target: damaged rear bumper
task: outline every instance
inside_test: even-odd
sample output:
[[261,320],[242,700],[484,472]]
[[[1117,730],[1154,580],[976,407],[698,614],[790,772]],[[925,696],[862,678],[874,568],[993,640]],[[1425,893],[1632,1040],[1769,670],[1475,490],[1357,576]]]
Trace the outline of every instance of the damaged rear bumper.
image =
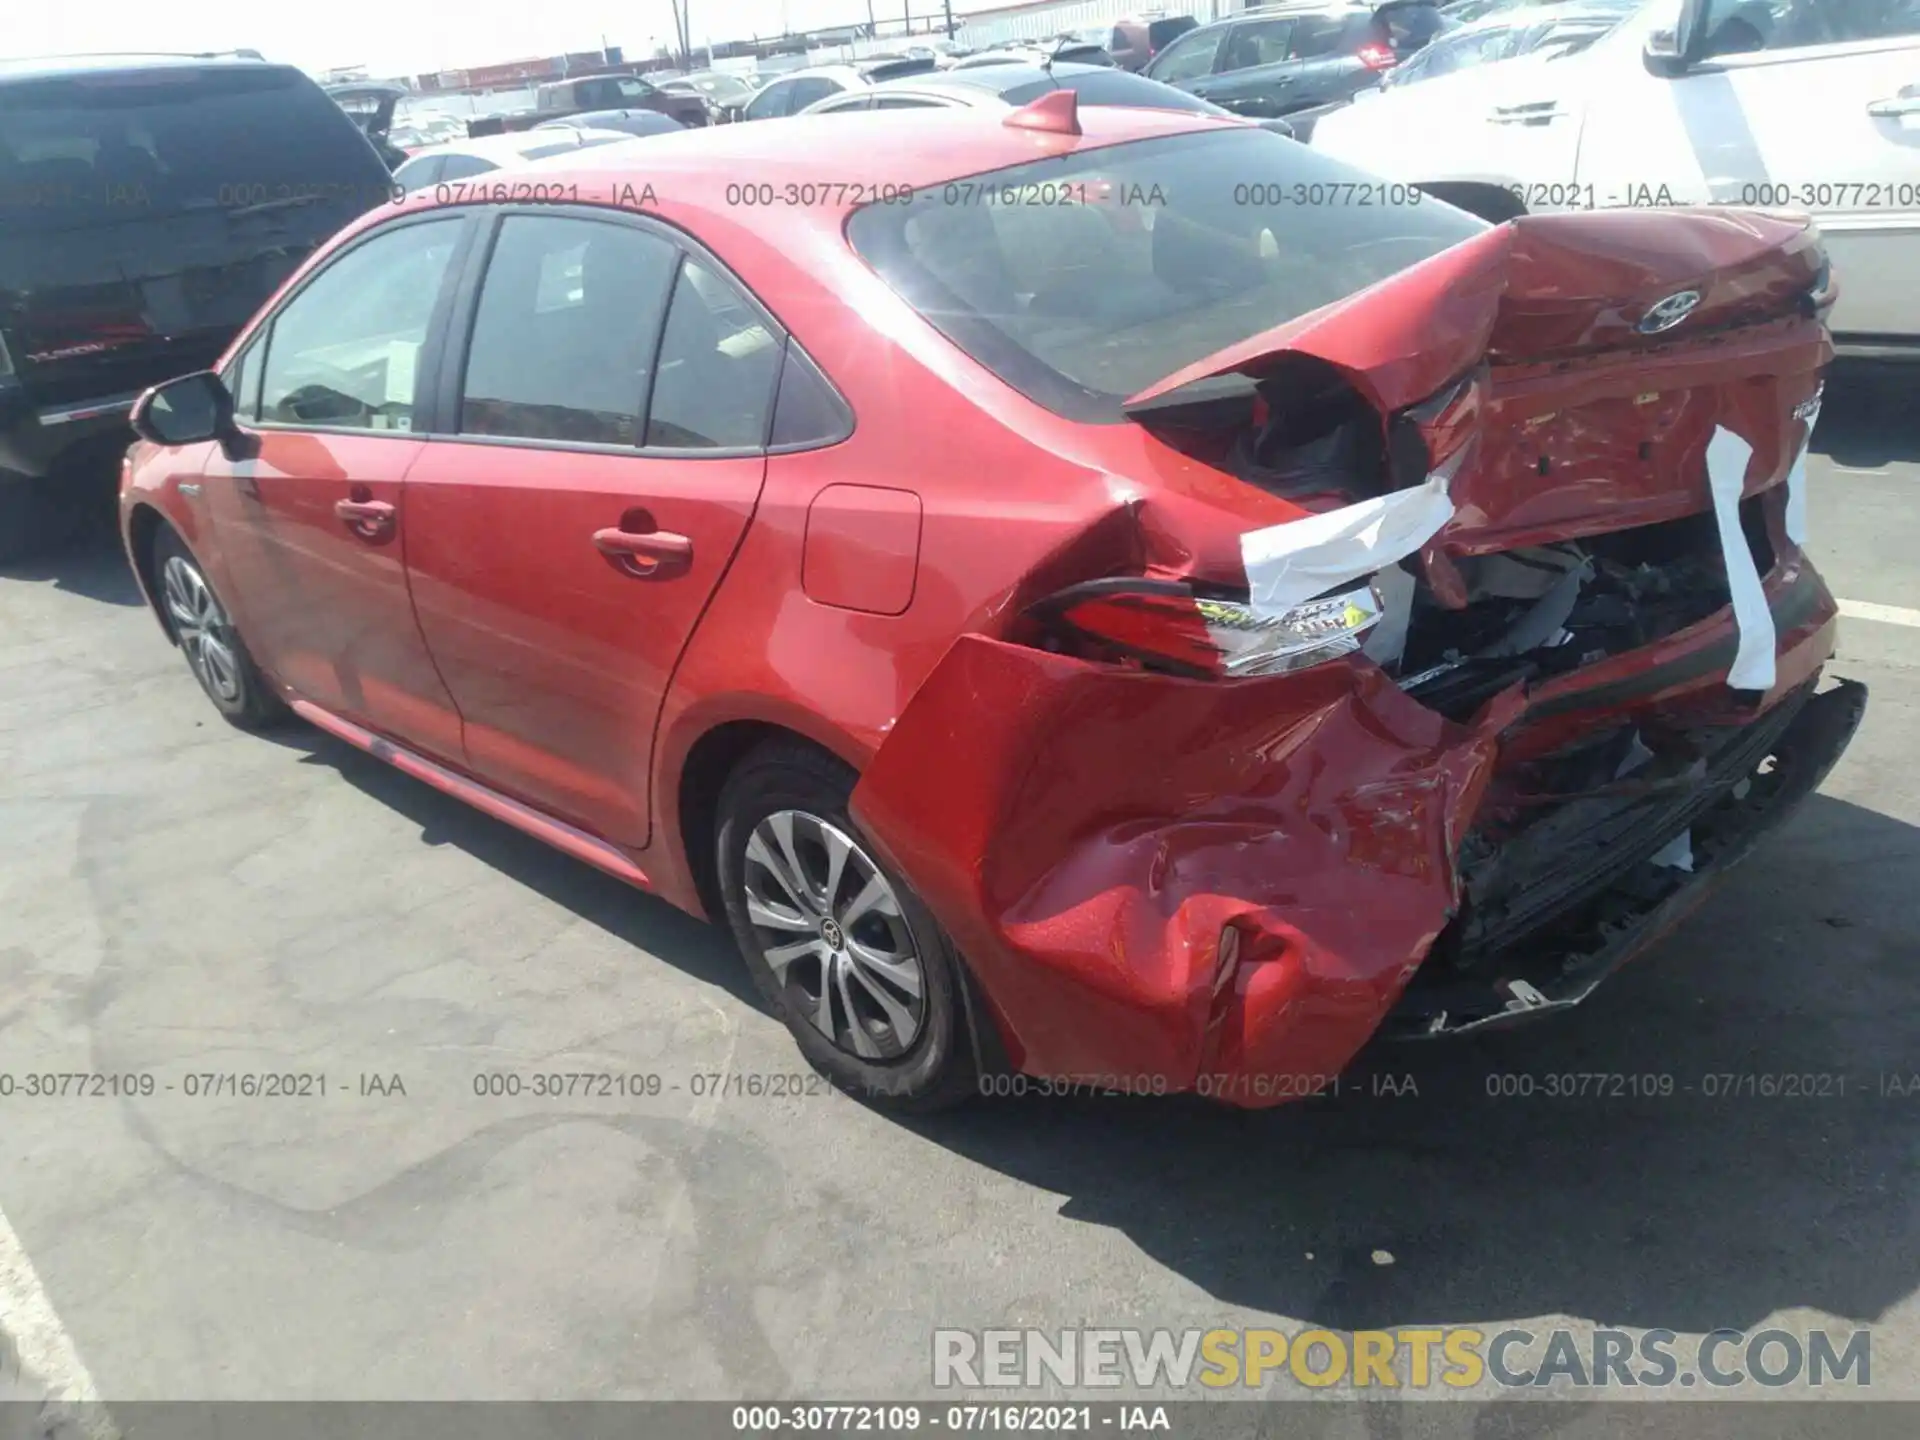
[[[1779,641],[1779,686],[1757,702],[1725,686],[1735,627],[1728,611],[1635,655],[1620,655],[1527,692],[1515,685],[1462,724],[1418,703],[1369,661],[1354,656],[1295,673],[1225,683],[1125,670],[974,635],[961,638],[920,689],[865,772],[851,800],[855,818],[958,943],[1014,1069],[1116,1088],[1197,1091],[1243,1106],[1273,1105],[1326,1086],[1383,1025],[1423,1035],[1504,1023],[1578,1002],[1604,974],[1674,924],[1712,882],[1821,780],[1851,738],[1865,703],[1862,686],[1811,694],[1833,646],[1835,603],[1811,568],[1792,564],[1767,577]],[[1633,874],[1602,876],[1604,891],[1569,885],[1549,916],[1533,915],[1523,945],[1479,972],[1458,972],[1428,959],[1461,920],[1463,850],[1506,753],[1654,716],[1677,716],[1735,736],[1700,785],[1679,792],[1634,832]],[[1641,875],[1646,859],[1691,826],[1696,869]],[[1568,940],[1560,920],[1586,925]]]
[[[1830,691],[1797,694],[1733,737],[1698,782],[1633,816],[1624,844],[1612,848],[1590,874],[1568,876],[1573,895],[1532,938],[1502,953],[1497,969],[1476,979],[1454,974],[1427,985],[1419,975],[1387,1018],[1386,1033],[1406,1037],[1431,1037],[1507,1027],[1579,1004],[1612,972],[1662,936],[1702,902],[1714,882],[1743,858],[1817,788],[1849,744],[1865,712],[1866,686],[1842,680]],[[1686,837],[1689,868],[1659,863],[1657,856],[1677,837]]]

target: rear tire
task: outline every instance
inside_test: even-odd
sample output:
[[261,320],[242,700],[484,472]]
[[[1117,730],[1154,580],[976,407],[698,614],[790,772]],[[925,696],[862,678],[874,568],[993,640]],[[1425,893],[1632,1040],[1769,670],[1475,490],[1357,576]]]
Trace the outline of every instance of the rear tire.
[[848,801],[858,776],[842,763],[801,742],[774,741],[750,753],[729,778],[720,797],[717,843],[718,874],[730,926],[756,985],[814,1068],[845,1090],[891,1108],[926,1111],[958,1103],[977,1092],[977,1070],[960,956],[910,886],[881,863],[849,814]]
[[238,728],[256,732],[286,721],[291,712],[258,669],[239,632],[196,559],[173,529],[163,526],[155,532],[152,554],[152,572],[162,615],[201,688],[222,716]]

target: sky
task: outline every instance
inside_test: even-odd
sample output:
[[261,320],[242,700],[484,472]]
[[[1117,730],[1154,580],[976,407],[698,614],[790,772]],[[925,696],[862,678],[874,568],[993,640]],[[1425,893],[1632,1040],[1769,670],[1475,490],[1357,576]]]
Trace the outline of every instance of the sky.
[[[671,44],[674,26],[669,0],[468,0],[461,4],[398,3],[394,0],[191,0],[159,6],[148,0],[0,0],[0,57],[115,50],[188,51],[247,48],[312,71],[363,64],[376,76],[423,73],[601,47],[602,37],[635,58],[650,53],[655,44]],[[693,43],[865,22],[868,0],[690,0]],[[909,3],[916,19],[938,15],[941,0],[872,0],[874,16],[882,22],[901,20]],[[989,0],[959,0],[953,10],[983,8]]]

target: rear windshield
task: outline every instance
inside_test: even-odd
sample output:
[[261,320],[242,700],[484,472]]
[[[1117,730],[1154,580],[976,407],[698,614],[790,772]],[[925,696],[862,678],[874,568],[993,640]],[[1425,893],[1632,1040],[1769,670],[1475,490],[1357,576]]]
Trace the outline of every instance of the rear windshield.
[[365,208],[382,198],[387,173],[353,122],[309,80],[291,69],[239,70],[162,69],[93,75],[0,86],[0,225],[58,229],[210,208],[230,209],[309,197]]
[[1003,90],[1000,97],[1011,105],[1021,106],[1054,89],[1068,88],[1077,93],[1081,104],[1165,109],[1195,113],[1219,113],[1218,107],[1196,96],[1135,74],[1115,69],[1104,69],[1095,73],[1055,79],[1048,76]]
[[1081,151],[923,190],[907,205],[870,205],[854,214],[847,230],[853,247],[880,276],[955,344],[1030,398],[1069,419],[1119,421],[1124,399],[1212,353],[1359,291],[1488,228],[1484,222],[1398,185],[1390,185],[1273,133],[1249,126]]

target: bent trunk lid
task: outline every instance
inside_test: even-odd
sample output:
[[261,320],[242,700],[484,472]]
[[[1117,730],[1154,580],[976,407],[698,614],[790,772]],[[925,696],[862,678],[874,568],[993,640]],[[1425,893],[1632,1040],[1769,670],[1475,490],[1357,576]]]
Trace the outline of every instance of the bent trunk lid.
[[1308,355],[1336,367],[1386,418],[1432,398],[1465,377],[1476,378],[1465,417],[1453,416],[1441,448],[1446,453],[1475,442],[1448,486],[1457,513],[1437,540],[1443,549],[1474,553],[1659,521],[1708,507],[1704,450],[1718,425],[1734,430],[1755,448],[1749,490],[1776,480],[1804,437],[1794,412],[1812,397],[1832,349],[1811,298],[1825,284],[1825,256],[1811,221],[1742,211],[1696,209],[1523,217],[1470,238],[1365,290],[1202,359],[1131,398],[1129,413],[1154,405],[1199,382],[1235,374],[1258,380],[1293,356]]

